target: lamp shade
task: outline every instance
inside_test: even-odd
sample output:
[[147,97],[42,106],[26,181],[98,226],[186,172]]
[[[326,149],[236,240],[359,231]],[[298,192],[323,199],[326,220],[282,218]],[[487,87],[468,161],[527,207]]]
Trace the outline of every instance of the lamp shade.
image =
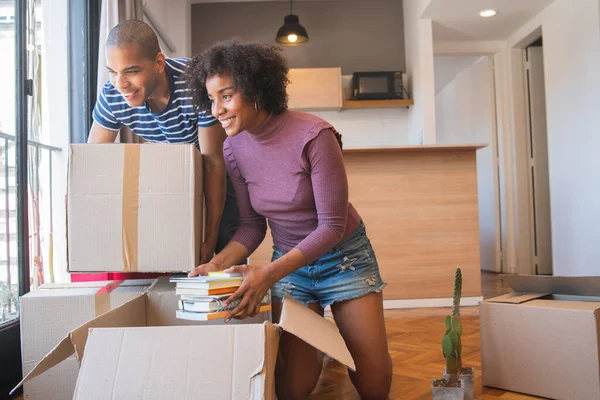
[[300,25],[298,16],[291,14],[284,17],[284,24],[278,31],[276,37],[276,41],[283,44],[290,45],[295,45],[306,42],[309,40],[307,32],[305,28],[301,25]]

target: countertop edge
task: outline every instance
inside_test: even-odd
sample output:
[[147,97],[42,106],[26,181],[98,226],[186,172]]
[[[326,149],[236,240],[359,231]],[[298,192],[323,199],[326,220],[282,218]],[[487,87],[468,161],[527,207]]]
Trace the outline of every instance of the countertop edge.
[[428,151],[457,151],[478,150],[487,146],[489,144],[481,143],[476,143],[472,144],[444,144],[436,145],[438,144],[422,145],[408,145],[388,147],[358,148],[347,148],[343,149],[343,153],[366,153],[389,152],[405,152]]

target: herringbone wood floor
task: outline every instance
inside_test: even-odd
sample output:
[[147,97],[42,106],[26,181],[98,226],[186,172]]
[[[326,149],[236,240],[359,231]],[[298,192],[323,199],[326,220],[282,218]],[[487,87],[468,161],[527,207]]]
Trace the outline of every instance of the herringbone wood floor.
[[[441,350],[441,336],[444,330],[444,317],[450,312],[449,308],[385,310],[386,324],[389,347],[394,367],[394,375],[389,400],[402,399],[417,399],[422,400],[431,398],[430,385],[431,379],[441,377],[445,365]],[[462,338],[463,350],[463,365],[475,367],[475,381],[474,398],[490,400],[494,399],[511,400],[538,399],[534,397],[481,386],[480,344],[478,307],[463,307],[460,312],[464,330]],[[350,380],[344,367],[336,361],[326,361],[319,383],[310,400],[326,400],[341,399],[356,400],[360,399]],[[482,278],[483,294],[485,298],[495,296],[506,291],[495,274],[485,274]]]

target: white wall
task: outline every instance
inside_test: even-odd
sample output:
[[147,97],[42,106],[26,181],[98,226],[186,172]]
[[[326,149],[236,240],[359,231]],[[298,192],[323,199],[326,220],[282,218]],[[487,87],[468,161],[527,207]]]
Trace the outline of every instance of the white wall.
[[430,1],[422,0],[405,0],[403,3],[406,71],[408,75],[409,85],[408,90],[415,102],[408,115],[408,134],[409,142],[415,144],[421,143],[428,144],[434,144],[436,139],[435,128],[435,96],[432,27],[432,21],[427,19],[421,19],[422,12]]
[[[446,85],[455,80],[458,73],[470,66],[482,56],[454,55],[434,55],[434,70],[435,92],[436,96]],[[437,123],[437,107],[436,110],[436,125],[439,126]]]
[[[455,57],[470,60],[472,64],[456,74],[454,78],[442,88],[436,96],[436,119],[437,143],[442,144],[465,143],[485,143],[489,145],[477,151],[477,170],[481,268],[490,271],[499,272],[498,252],[499,238],[498,186],[495,170],[495,135],[494,100],[492,62],[490,57],[477,57],[474,62],[472,57]],[[446,74],[445,67],[446,62],[436,65],[436,74]],[[449,65],[465,65],[459,59]]]
[[545,80],[546,86],[547,122],[554,275],[570,276],[599,275],[598,261],[600,257],[600,206],[600,159],[598,153],[600,146],[600,75],[597,71],[600,67],[600,5],[598,0],[578,0],[575,8],[572,0],[556,0],[508,39],[508,47],[520,46],[541,26],[543,37]]
[[[191,5],[190,0],[172,0],[168,1],[160,0],[143,0],[144,6],[158,27],[168,39],[173,44],[175,48],[172,52],[168,50],[163,41],[159,42],[164,53],[170,57],[191,57]],[[146,17],[145,22],[150,23]]]

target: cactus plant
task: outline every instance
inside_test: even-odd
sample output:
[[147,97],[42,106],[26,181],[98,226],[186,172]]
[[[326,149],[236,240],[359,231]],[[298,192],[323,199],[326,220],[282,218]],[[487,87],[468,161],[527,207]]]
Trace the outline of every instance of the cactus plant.
[[449,377],[446,383],[449,385],[458,382],[462,369],[462,360],[461,356],[462,352],[461,344],[462,326],[460,319],[460,303],[462,287],[462,276],[461,269],[457,268],[455,275],[452,311],[452,315],[446,316],[445,321],[446,329],[442,339],[442,346],[443,354],[446,360],[446,371]]

